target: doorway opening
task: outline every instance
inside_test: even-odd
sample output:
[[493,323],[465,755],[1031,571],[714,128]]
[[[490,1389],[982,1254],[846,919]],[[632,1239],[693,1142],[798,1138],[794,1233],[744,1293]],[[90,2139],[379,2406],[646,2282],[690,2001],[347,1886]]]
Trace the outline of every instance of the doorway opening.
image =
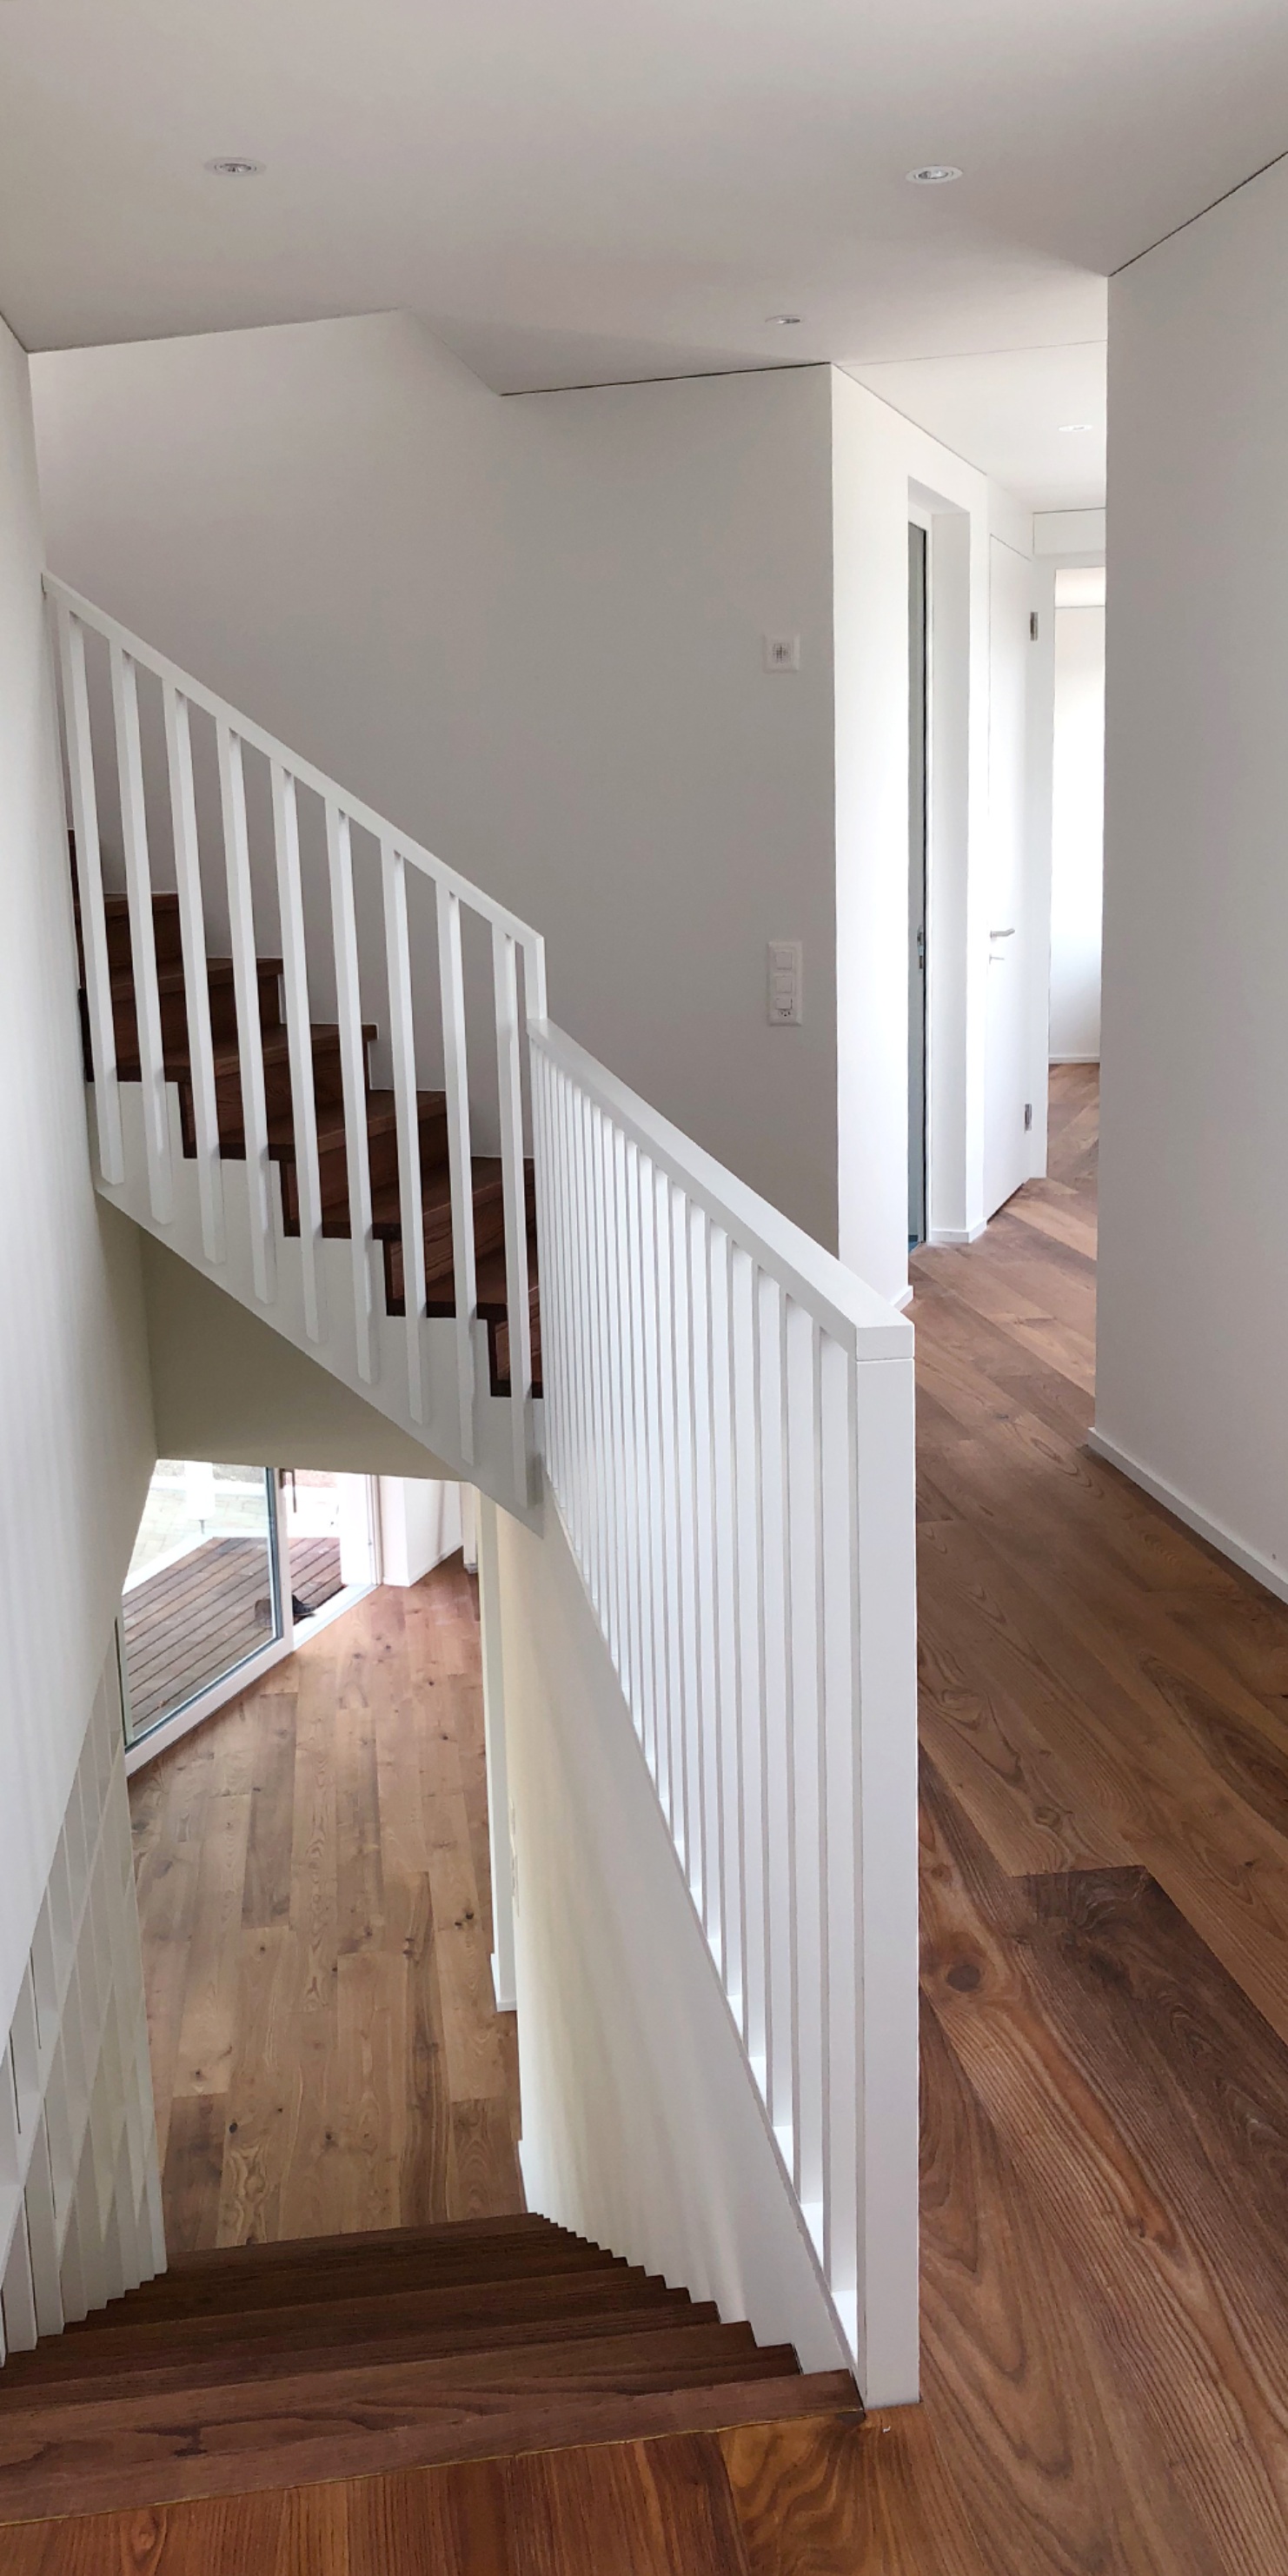
[[928,763],[928,531],[915,521],[909,523],[909,877],[908,1250],[919,1248],[927,1236],[927,1059]]
[[256,1680],[319,1626],[360,1600],[379,1579],[375,1481],[369,1477],[162,1458],[154,1470],[123,1594],[118,1634],[126,1740],[130,1755],[145,1757],[206,1717]]

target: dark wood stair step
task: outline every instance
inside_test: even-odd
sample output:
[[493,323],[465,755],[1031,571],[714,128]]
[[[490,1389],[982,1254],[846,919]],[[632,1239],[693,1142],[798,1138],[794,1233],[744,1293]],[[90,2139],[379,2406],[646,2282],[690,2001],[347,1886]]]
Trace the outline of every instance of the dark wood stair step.
[[109,2373],[93,2367],[94,2352],[83,2353],[79,2376],[44,2377],[14,2373],[11,2362],[30,2358],[14,2355],[0,2380],[0,2431],[9,2413],[101,2403],[107,2395],[121,2398],[204,2392],[287,2370],[293,2376],[415,2363],[440,2357],[456,2361],[467,2376],[481,2355],[513,2356],[537,2343],[544,2346],[630,2335],[641,2339],[686,2325],[714,2325],[720,2322],[714,2302],[693,2302],[685,2291],[659,2288],[656,2298],[625,2300],[617,2306],[590,2300],[566,2313],[427,2329],[423,2324],[356,2340],[309,2346],[284,2338],[280,2355],[273,2337],[256,2340],[240,2355],[235,2346],[222,2346],[200,2358],[176,2358],[182,2339],[179,2327],[168,2342],[157,2338],[156,2357],[149,2366],[127,2367],[116,2362]]
[[[544,2319],[592,2313],[597,2303],[606,2311],[653,2304],[658,2286],[623,2266],[599,2273],[550,2273],[441,2287],[342,2295],[294,2304],[125,2324],[112,2322],[90,2334],[80,2325],[14,2359],[13,2379],[6,2364],[6,2386],[16,2391],[25,2384],[120,2368],[133,2370],[209,2359],[224,2351],[247,2357],[254,2347],[287,2355],[308,2348],[333,2351],[401,2332],[450,2334],[487,2325],[519,2323],[538,2333]],[[589,2280],[607,2286],[579,2290],[577,2283]]]
[[438,2221],[425,2226],[353,2231],[339,2235],[300,2237],[201,2249],[169,2256],[167,2270],[149,2288],[177,2279],[203,2277],[212,2272],[244,2278],[255,2271],[314,2267],[320,2258],[330,2263],[365,2261],[370,2254],[410,2250],[448,2254],[463,2249],[493,2249],[511,2243],[526,2244],[539,2237],[584,2245],[589,2242],[540,2213],[523,2212],[500,2216]]
[[857,2424],[863,2413],[847,2373],[760,2375],[767,2353],[744,2375],[651,2387],[610,2388],[569,2379],[559,2386],[470,2385],[423,2395],[415,2405],[392,2406],[382,2422],[378,2402],[362,2407],[357,2423],[343,2413],[318,2430],[318,2417],[297,2416],[290,2427],[263,2421],[253,2426],[254,2447],[218,2440],[236,2428],[221,2424],[209,2450],[200,2448],[201,2426],[190,2425],[178,2445],[155,2437],[143,2458],[131,2456],[119,2433],[30,2454],[0,2471],[0,2513],[11,2521],[43,2515],[163,2504],[184,2498],[296,2486],[444,2461],[625,2440],[826,2413]]
[[78,2341],[126,2326],[210,2314],[242,2315],[263,2307],[306,2306],[340,2297],[367,2297],[408,2292],[456,2291],[591,2274],[611,2282],[644,2280],[644,2273],[576,2237],[553,2237],[497,2246],[463,2246],[457,2249],[387,2247],[359,2259],[330,2260],[323,2253],[309,2266],[244,2272],[236,2265],[194,2276],[166,2274],[95,2311],[66,2331]]

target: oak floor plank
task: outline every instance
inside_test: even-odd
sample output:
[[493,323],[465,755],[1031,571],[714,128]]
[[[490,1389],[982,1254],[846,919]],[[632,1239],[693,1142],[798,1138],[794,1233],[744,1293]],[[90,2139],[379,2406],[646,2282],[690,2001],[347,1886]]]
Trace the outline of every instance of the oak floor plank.
[[[176,2211],[175,2245],[262,2242],[522,2211],[514,2018],[495,2013],[490,1980],[490,1925],[479,1882],[489,1876],[479,1648],[474,1587],[455,1559],[408,1592],[376,1590],[234,1703],[135,1777],[131,1797],[165,2207]],[[192,2107],[203,2091],[221,2106],[217,2118]],[[169,2153],[173,2101],[186,2103]]]

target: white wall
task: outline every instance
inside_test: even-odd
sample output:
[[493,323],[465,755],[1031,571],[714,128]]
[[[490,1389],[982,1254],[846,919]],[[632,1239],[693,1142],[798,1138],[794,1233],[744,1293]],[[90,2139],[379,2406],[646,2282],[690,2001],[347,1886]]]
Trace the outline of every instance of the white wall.
[[1284,1185],[1288,1047],[1288,873],[1283,840],[1288,798],[1288,524],[1284,510],[1284,422],[1288,412],[1288,168],[1279,164],[1122,273],[1110,286],[1111,535],[1107,694],[1098,1438],[1282,1591],[1288,1583],[1288,1374],[1282,1358],[1288,1297],[1288,1192]]
[[99,1205],[91,1184],[78,1026],[69,873],[55,760],[40,586],[42,553],[26,358],[0,325],[0,857],[4,926],[0,954],[0,1306],[6,1362],[0,1375],[0,1659],[0,2028],[10,2016],[89,1718],[153,1458],[137,1241],[132,1228]]
[[[548,936],[551,1013],[646,1096],[818,1237],[836,1243],[829,372],[806,369],[506,400],[490,393],[405,315],[51,354],[33,361],[52,568],[537,924]],[[786,1031],[767,1025],[765,942],[787,934],[805,940],[806,1024]],[[762,666],[765,630],[802,634],[801,671],[773,677]]]
[[[138,1960],[121,1772],[120,1719],[102,1690],[114,1618],[153,1459],[138,1253],[134,1230],[98,1203],[91,1184],[80,1056],[68,860],[56,764],[40,584],[42,552],[26,359],[0,324],[0,980],[0,1319],[5,1360],[0,1375],[0,2029],[10,2049],[0,2090],[0,2255],[4,2335],[18,2346],[153,2266],[153,2248],[138,2239],[151,2113]],[[94,1979],[73,1975],[86,1902],[113,1939]],[[98,2143],[84,2144],[93,2099]]]
[[806,2369],[849,2366],[796,2209],[772,2150],[761,2106],[664,1823],[618,1682],[555,1511],[548,1508],[543,1540],[496,1514],[507,1757],[514,1826],[514,1925],[525,2183],[529,2205],[717,2304],[726,2320],[748,2317],[762,2342],[793,2341]]
[[1105,606],[1060,604],[1058,582],[1055,631],[1050,998],[1050,1055],[1052,1061],[1095,1061],[1100,1053],[1101,916],[1103,867]]
[[381,1555],[381,1582],[400,1587],[411,1587],[462,1544],[461,1485],[427,1478],[379,1478]]

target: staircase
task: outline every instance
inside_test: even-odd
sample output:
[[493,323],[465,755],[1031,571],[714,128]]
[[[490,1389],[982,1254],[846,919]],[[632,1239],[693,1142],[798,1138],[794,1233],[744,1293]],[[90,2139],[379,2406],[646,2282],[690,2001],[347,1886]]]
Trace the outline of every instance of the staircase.
[[[283,1236],[298,1240],[301,1228],[300,1161],[293,1104],[289,1038],[282,1009],[283,959],[269,955],[255,959],[268,1152],[280,1175]],[[370,1053],[379,1028],[368,1022],[361,1027],[371,1235],[381,1248],[384,1310],[389,1317],[406,1317],[406,1296],[395,1093],[372,1083]],[[421,1089],[416,1093],[426,1317],[453,1319],[457,1311],[446,1093]],[[471,1160],[476,1312],[487,1333],[489,1392],[497,1400],[511,1395],[503,1176],[500,1158],[475,1156]],[[152,894],[153,937],[165,1080],[175,1086],[183,1156],[194,1163],[198,1152],[189,1017],[178,894],[163,892]],[[321,1234],[325,1240],[351,1241],[348,1148],[339,1026],[312,1022],[310,1031]],[[208,955],[207,978],[217,1129],[221,1162],[245,1163],[247,1149],[233,959]],[[128,897],[106,896],[103,907],[110,975],[117,1081],[142,1085],[143,1071]],[[527,1264],[534,1395],[541,1394],[536,1235],[531,1160],[525,1163]],[[78,888],[77,925],[81,959],[80,1003],[87,1082],[94,1079]]]
[[412,2467],[822,2415],[857,2424],[863,2413],[848,2373],[802,2374],[791,2346],[759,2347],[748,2324],[721,2324],[716,2311],[541,2218],[532,2216],[198,2253],[27,2354],[12,2355],[0,2377],[0,2522],[114,2511],[351,2478]]

